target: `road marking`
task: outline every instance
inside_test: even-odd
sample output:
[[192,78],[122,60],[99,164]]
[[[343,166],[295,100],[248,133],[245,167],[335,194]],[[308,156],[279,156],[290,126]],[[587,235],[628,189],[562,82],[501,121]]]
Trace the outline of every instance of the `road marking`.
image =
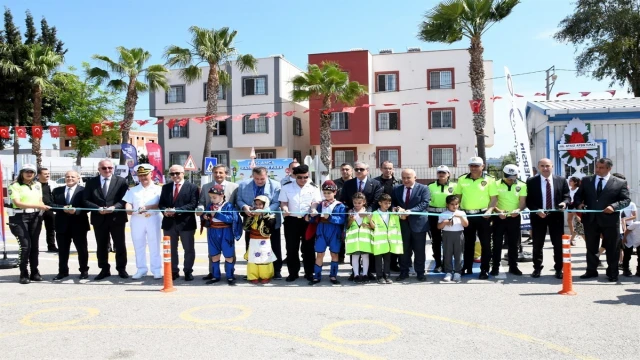
[[[207,324],[215,324],[232,322],[239,321],[243,320],[249,317],[253,312],[251,308],[242,305],[220,304],[213,304],[209,305],[194,307],[185,311],[180,314],[180,318],[184,320],[196,323]],[[218,309],[221,308],[225,308],[238,309],[242,312],[237,316],[225,319],[215,319],[211,320],[199,318],[194,316],[193,313],[206,309]]]
[[[19,322],[27,326],[43,326],[47,327],[66,326],[75,324],[85,320],[87,320],[96,316],[100,313],[99,309],[86,307],[61,307],[57,308],[53,308],[45,309],[33,312],[26,315]],[[87,314],[85,316],[71,320],[62,322],[40,322],[31,320],[36,316],[47,313],[65,311],[69,310],[84,310]]]
[[[333,323],[324,327],[320,333],[321,337],[329,341],[341,344],[357,345],[372,344],[380,344],[393,341],[402,333],[402,330],[398,327],[394,325],[380,321],[366,320],[347,320]],[[334,335],[334,330],[340,327],[352,325],[358,325],[360,324],[372,324],[387,328],[391,331],[391,334],[385,337],[362,340],[352,340],[339,337]],[[354,333],[360,334],[359,330]]]

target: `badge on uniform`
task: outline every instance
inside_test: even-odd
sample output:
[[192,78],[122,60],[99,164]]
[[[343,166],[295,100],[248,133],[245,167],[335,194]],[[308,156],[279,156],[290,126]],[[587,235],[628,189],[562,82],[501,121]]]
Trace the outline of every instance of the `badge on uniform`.
[[12,194],[12,190],[10,189],[8,189],[8,195],[11,196]]
[[486,186],[487,184],[487,182],[486,181],[482,181],[481,184],[482,186]]
[[34,186],[35,190],[40,190],[41,192],[41,189],[40,184],[37,184]]
[[453,192],[453,187],[449,187],[448,190],[448,191],[451,195]]
[[520,192],[521,188],[520,186],[516,186],[515,188],[516,192]]

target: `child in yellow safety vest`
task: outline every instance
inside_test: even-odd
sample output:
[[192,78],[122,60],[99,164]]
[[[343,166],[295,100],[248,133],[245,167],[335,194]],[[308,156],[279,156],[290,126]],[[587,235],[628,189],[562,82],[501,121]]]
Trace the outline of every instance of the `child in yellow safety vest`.
[[[359,283],[364,283],[368,281],[367,275],[369,267],[369,258],[368,254],[372,254],[372,231],[370,223],[371,214],[366,212],[366,198],[363,193],[357,192],[352,196],[353,204],[353,208],[349,213],[347,220],[345,243],[345,254],[351,255],[351,260],[354,273],[354,282]],[[362,273],[360,273],[360,258],[362,258]]]
[[390,277],[390,256],[392,253],[398,255],[403,254],[403,245],[400,227],[400,219],[399,215],[389,213],[392,203],[391,195],[386,194],[382,194],[378,201],[379,209],[373,212],[371,218],[371,226],[373,229],[373,235],[372,250],[375,257],[375,266],[377,278],[379,284],[392,284]]

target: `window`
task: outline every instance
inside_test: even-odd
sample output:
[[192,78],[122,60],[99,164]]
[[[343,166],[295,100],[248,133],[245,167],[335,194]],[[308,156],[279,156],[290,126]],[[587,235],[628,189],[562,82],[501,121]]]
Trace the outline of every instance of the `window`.
[[64,139],[64,146],[67,147],[71,147],[72,145],[72,143],[70,139],[66,139],[65,141]]
[[456,165],[456,155],[455,157],[456,145],[430,145],[429,149],[430,167],[436,167],[442,165],[452,166],[455,167]]
[[187,122],[186,126],[181,126],[177,123],[175,123],[173,127],[169,130],[169,138],[188,138],[189,136],[188,132],[189,128],[189,123]]
[[348,130],[349,128],[349,123],[348,118],[349,113],[343,112],[334,112],[332,113],[331,114],[331,130]]
[[[226,90],[224,86],[223,85],[219,85],[218,98],[218,100],[225,100],[226,98]],[[207,87],[207,83],[204,83],[203,86],[203,101],[207,102],[207,94],[208,96]]]
[[268,150],[256,150],[256,158],[259,159],[272,159],[276,158],[276,151],[275,149],[272,149]]
[[377,122],[376,126],[378,131],[389,130],[400,130],[399,114],[399,110],[393,111],[388,111],[376,111],[377,118]]
[[173,165],[178,165],[183,166],[186,162],[190,153],[188,152],[170,152],[169,155],[169,167]]
[[301,136],[303,135],[302,130],[302,126],[301,119],[296,117],[294,117],[293,120],[293,135],[297,136]]
[[428,79],[428,90],[441,89],[455,89],[454,78],[454,68],[448,68],[446,69],[435,69],[427,71]]
[[428,116],[429,114],[429,129],[437,129],[448,128],[452,129],[455,128],[455,108],[448,108],[446,109],[429,109]]
[[378,167],[385,161],[389,161],[393,164],[395,168],[401,168],[401,147],[380,147],[376,148],[377,156],[377,161]]
[[111,158],[114,159],[119,159],[120,157],[120,151],[113,151],[115,152],[111,152]]
[[347,163],[352,165],[356,160],[356,156],[357,148],[332,148],[333,156],[332,155],[333,163],[333,167],[335,168],[339,167],[342,163]]
[[267,95],[267,76],[261,76],[259,77],[253,77],[243,78],[243,95]]
[[263,115],[256,119],[249,119],[250,115],[245,115],[243,119],[243,134],[258,133],[268,133],[268,119]]
[[185,86],[183,85],[176,85],[174,86],[170,86],[170,90],[165,93],[165,103],[174,103],[185,102]]
[[229,151],[212,151],[211,153],[211,157],[213,157],[217,159],[217,164],[222,164],[227,166],[228,168],[229,164]]
[[399,71],[394,72],[376,73],[376,88],[378,92],[390,92],[399,90]]
[[302,156],[302,152],[298,150],[293,150],[293,159],[299,161],[297,162],[303,161]]
[[226,121],[217,121],[216,123],[216,127],[214,130],[213,135],[216,136],[226,136],[227,134],[227,132]]

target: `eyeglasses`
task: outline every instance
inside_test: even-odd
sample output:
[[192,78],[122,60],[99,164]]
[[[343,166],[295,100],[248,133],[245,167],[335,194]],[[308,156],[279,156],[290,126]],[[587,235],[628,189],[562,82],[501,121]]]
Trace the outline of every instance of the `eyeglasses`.
[[113,167],[101,167],[101,170],[105,171],[108,170],[112,170],[115,168]]
[[307,179],[310,177],[308,176],[296,176],[297,179]]
[[368,170],[364,168],[355,168],[354,170],[357,172],[362,172]]
[[181,172],[170,172],[169,175],[172,176],[177,176],[183,173]]

